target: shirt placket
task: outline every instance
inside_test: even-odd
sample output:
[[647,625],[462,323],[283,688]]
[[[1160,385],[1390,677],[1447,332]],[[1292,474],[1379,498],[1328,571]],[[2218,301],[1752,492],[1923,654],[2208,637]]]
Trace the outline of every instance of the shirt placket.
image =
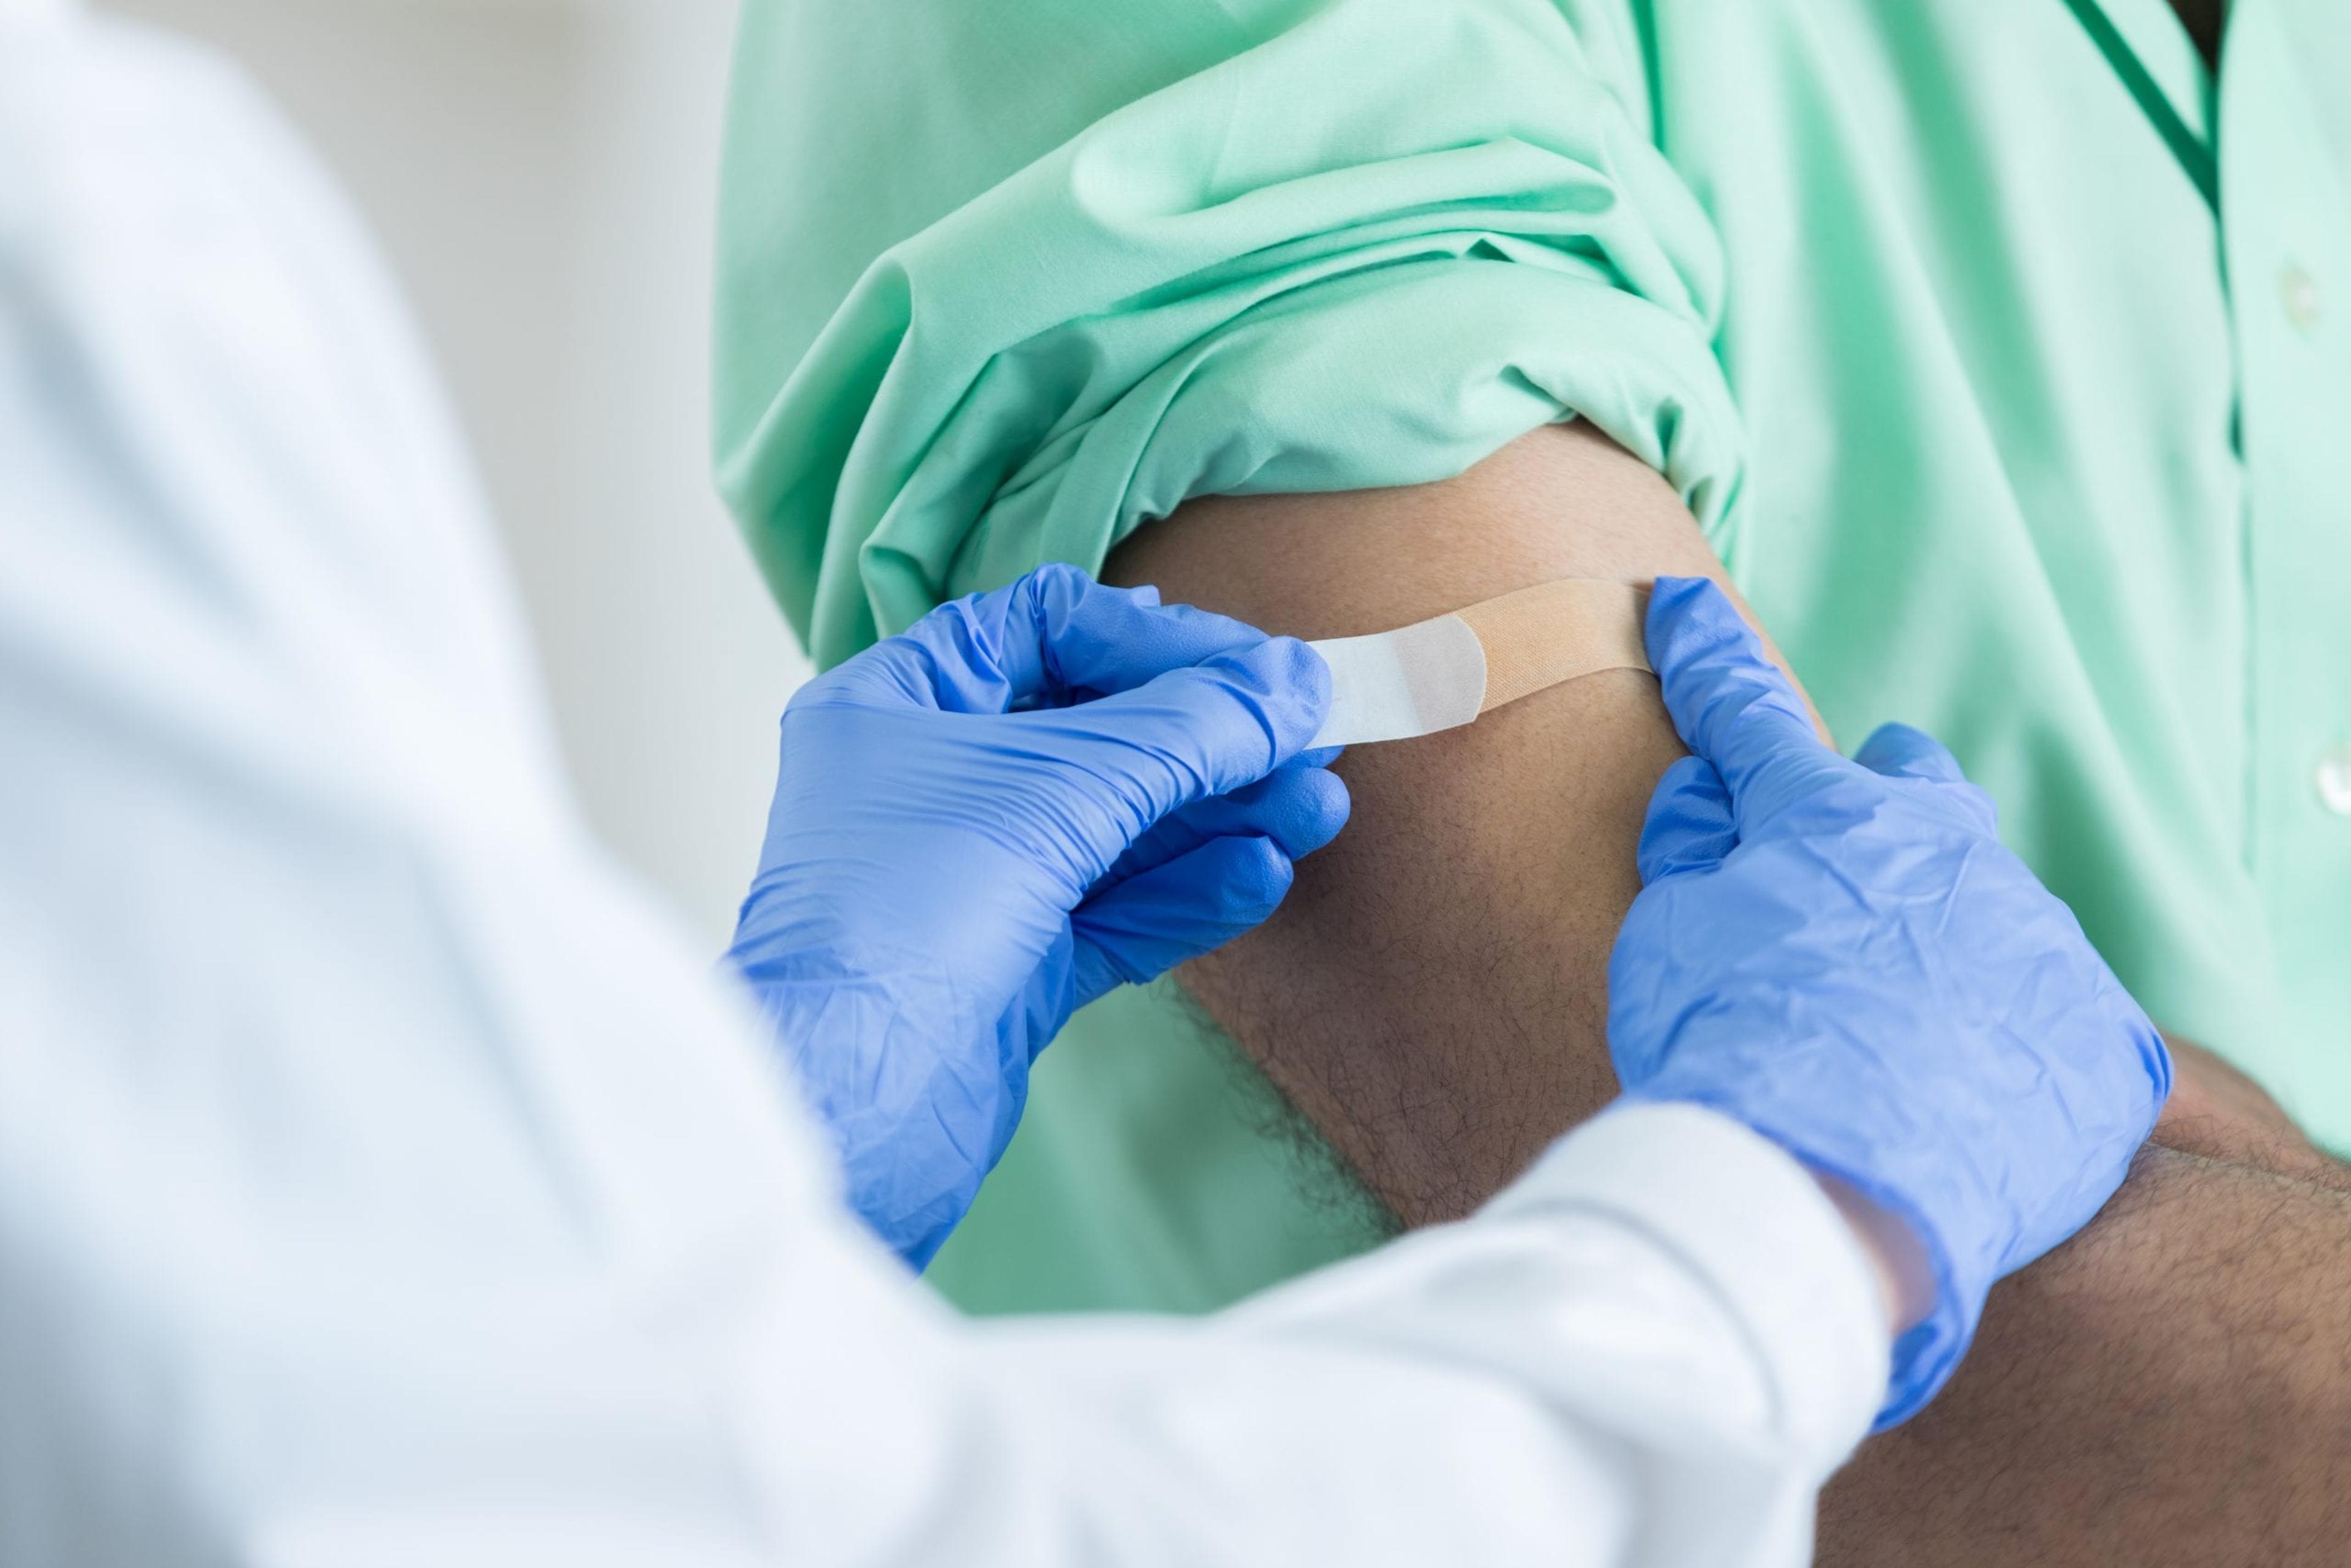
[[2238,356],[2241,450],[2247,476],[2247,570],[2252,602],[2249,853],[2302,1036],[2340,1051],[2332,1092],[2351,1094],[2351,204],[2307,93],[2314,64],[2301,57],[2290,0],[2241,0],[2231,18],[2223,64],[2220,140],[2222,234]]

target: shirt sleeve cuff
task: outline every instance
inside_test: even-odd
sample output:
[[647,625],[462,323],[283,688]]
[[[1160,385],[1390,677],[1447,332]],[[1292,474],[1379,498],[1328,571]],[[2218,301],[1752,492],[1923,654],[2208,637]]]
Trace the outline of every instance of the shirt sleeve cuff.
[[1742,1124],[1708,1109],[1682,1103],[1619,1104],[1562,1139],[1487,1208],[1495,1217],[1528,1218],[1546,1210],[1601,1211],[1656,1238],[1706,1280],[1750,1337],[1775,1394],[1777,1420],[1787,1440],[1819,1457],[1821,1477],[1840,1464],[1866,1432],[1887,1393],[1891,1333],[1870,1261],[1858,1239],[1809,1173],[1785,1151]]

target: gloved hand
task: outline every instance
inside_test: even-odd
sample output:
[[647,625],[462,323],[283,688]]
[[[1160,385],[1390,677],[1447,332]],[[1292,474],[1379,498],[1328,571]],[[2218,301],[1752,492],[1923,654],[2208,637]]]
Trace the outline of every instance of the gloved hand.
[[1329,841],[1345,821],[1349,800],[1324,752],[1300,756],[1329,706],[1328,669],[1305,644],[1188,607],[1160,607],[1155,591],[1105,588],[1069,567],[1048,566],[1004,590],[953,602],[801,688],[783,715],[780,776],[760,865],[729,955],[768,1013],[810,1099],[840,1145],[853,1207],[918,1269],[959,1220],[1018,1124],[1032,1059],[1080,1005],[1216,947],[1266,919],[1290,887],[1292,861]]
[[1937,1295],[1928,1319],[1900,1337],[1881,1428],[1905,1419],[1932,1397],[1965,1352],[1993,1281],[2035,1260],[2085,1224],[2118,1186],[2168,1093],[2171,1063],[2159,1035],[2094,950],[2072,915],[1995,836],[1995,808],[1938,742],[1908,727],[1884,727],[1848,762],[1820,743],[1803,706],[1723,594],[1706,580],[1659,579],[1650,604],[1646,645],[1677,729],[1694,754],[1668,769],[1653,797],[1637,856],[1644,883],[1611,958],[1610,1042],[1628,1097],[1700,1103],[1740,1120],[1907,1224],[1924,1248]]

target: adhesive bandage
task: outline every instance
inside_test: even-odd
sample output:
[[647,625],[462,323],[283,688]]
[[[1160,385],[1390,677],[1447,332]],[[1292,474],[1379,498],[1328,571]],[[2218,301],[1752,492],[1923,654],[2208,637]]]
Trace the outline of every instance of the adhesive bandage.
[[1593,579],[1568,579],[1538,585],[1390,632],[1311,643],[1330,667],[1334,686],[1329,717],[1311,745],[1318,747],[1408,738],[1468,724],[1487,711],[1555,685],[1607,669],[1649,670],[1643,639],[1648,591],[1630,584]]

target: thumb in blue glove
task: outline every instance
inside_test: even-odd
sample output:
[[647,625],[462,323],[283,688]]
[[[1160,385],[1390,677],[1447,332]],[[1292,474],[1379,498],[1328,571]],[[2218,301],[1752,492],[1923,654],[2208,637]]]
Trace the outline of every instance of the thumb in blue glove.
[[1670,768],[1654,795],[1637,854],[1644,883],[1611,958],[1610,1042],[1626,1095],[1706,1104],[1743,1122],[1907,1223],[1925,1251],[1936,1290],[1928,1316],[1899,1338],[1881,1427],[1903,1420],[1929,1400],[1965,1354],[1991,1285],[2074,1234],[2118,1187],[2169,1092],[2170,1061],[2158,1034],[2092,947],[2072,915],[1996,837],[1994,808],[1936,740],[1908,727],[1885,727],[1849,762],[1822,744],[1802,703],[1722,593],[1704,580],[1659,579],[1651,601],[1646,641],[1669,713],[1692,755]]
[[779,781],[760,864],[730,956],[767,1010],[812,1103],[835,1135],[853,1206],[884,1239],[919,1268],[960,1218],[1018,1124],[1032,1060],[1074,1009],[1122,983],[1144,981],[1261,923],[1289,890],[1292,861],[1329,841],[1346,820],[1347,796],[1325,753],[1299,755],[1328,708],[1328,671],[1304,644],[1051,566],[999,591],[956,601],[801,688],[785,712]]

